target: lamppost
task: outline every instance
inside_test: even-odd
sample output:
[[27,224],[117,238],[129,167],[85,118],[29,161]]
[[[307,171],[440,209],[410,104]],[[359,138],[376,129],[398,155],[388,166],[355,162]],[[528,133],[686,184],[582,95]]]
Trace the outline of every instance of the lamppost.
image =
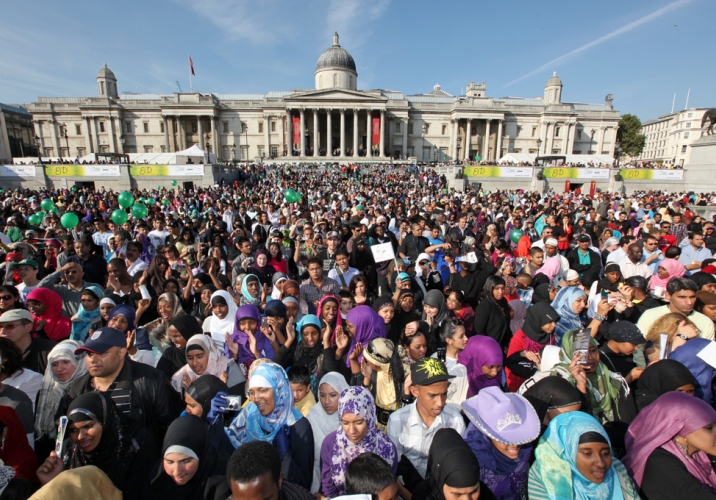
[[65,140],[66,138],[67,155],[70,156],[71,156],[70,152],[68,136],[68,128],[66,124],[63,124],[64,134]]
[[616,149],[617,155],[615,168],[618,169],[620,164],[620,157],[623,151],[622,147],[618,144]]
[[236,149],[236,145],[234,144],[233,143],[231,147],[232,155],[232,162],[235,166],[236,162],[236,158],[235,155]]
[[542,141],[539,137],[536,142],[537,142],[538,147],[537,150],[537,156],[539,157],[541,153],[541,147]]
[[457,155],[456,159],[459,163],[460,155],[461,143],[461,139],[459,136],[457,139]]
[[[424,150],[425,146],[424,145],[426,141],[427,128],[426,124],[423,124],[421,128],[422,132],[422,147],[423,151],[421,153],[421,160],[424,161],[425,159]],[[428,162],[429,160],[429,155],[428,157]]]
[[[23,136],[22,129],[20,129],[20,138],[19,143],[21,154],[21,155],[24,159],[23,139]],[[13,127],[14,139],[17,140],[17,129],[15,124],[13,124]]]
[[436,163],[437,165],[438,153],[438,148],[436,147],[433,152],[434,159],[434,163]]

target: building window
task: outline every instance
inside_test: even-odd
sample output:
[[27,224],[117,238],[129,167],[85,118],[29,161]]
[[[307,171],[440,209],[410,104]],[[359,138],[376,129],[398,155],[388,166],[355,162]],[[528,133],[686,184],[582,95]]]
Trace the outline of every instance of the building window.
[[77,150],[77,156],[81,157],[85,156],[86,152],[86,149],[83,147],[78,147]]
[[471,136],[477,136],[478,134],[478,132],[477,127],[471,129]]
[[338,76],[339,75],[335,74],[333,76],[333,87],[338,87]]
[[447,148],[440,148],[440,152],[439,161],[446,161],[447,159],[447,155],[448,151]]
[[582,139],[582,130],[580,129],[578,130],[577,131],[577,139],[580,140]]
[[687,146],[685,145],[683,145],[681,149],[681,153],[684,154],[685,154],[687,150]]
[[413,123],[409,123],[408,126],[408,133],[409,135],[413,135]]
[[512,151],[515,153],[521,153],[521,148],[516,148]]
[[685,132],[684,135],[684,139],[688,139],[690,136],[690,132]]
[[441,129],[441,133],[443,136],[446,135],[447,131],[447,127],[446,125],[442,125]]
[[274,158],[278,157],[278,150],[277,146],[272,146],[270,147],[271,155]]
[[271,123],[271,132],[276,132],[276,123],[277,122],[273,121]]
[[265,156],[265,147],[263,146],[259,146],[258,149],[258,154],[260,158],[264,158]]
[[431,159],[431,148],[429,147],[423,147],[422,158],[423,161],[430,161]]
[[99,124],[99,126],[100,132],[104,133],[105,131],[105,127],[104,122],[100,121]]
[[516,136],[518,137],[520,134],[522,130],[522,127],[518,125],[516,127]]
[[424,126],[424,133],[427,135],[429,133],[429,129],[430,125],[426,123]]
[[561,127],[556,127],[555,131],[555,135],[556,137],[560,137],[561,131]]
[[691,128],[691,122],[687,122],[686,124],[686,128]]
[[258,131],[259,133],[263,133],[264,126],[263,122],[259,122],[258,125]]
[[192,130],[192,134],[194,134],[198,132],[198,124],[196,123],[192,123],[192,127],[191,125]]
[[128,121],[128,122],[125,123],[125,132],[129,134],[133,133],[132,132],[132,123]]
[[349,88],[353,89],[353,76],[349,76]]
[[69,149],[64,147],[60,149],[60,156],[63,157],[69,157]]
[[[101,145],[103,146],[100,146],[100,152],[103,153],[108,153],[109,151],[109,146],[105,145]],[[129,147],[127,152],[129,152]]]
[[149,124],[148,122],[144,122],[143,125],[143,129],[144,133],[149,133]]
[[137,149],[136,146],[126,146],[126,151],[124,152],[128,154],[137,153]]
[[530,136],[535,137],[537,133],[537,128],[538,127],[534,126],[532,128],[532,135]]
[[558,149],[553,149],[552,152],[553,156],[555,154],[560,154],[560,150]]
[[144,149],[144,153],[153,153],[153,146],[150,145],[148,146],[145,145],[143,149]]
[[159,147],[161,148],[160,149],[162,153],[166,153],[166,147],[167,146],[163,145]]
[[76,135],[81,135],[81,126],[80,124],[77,124],[75,125]]
[[[247,124],[244,122],[242,122],[241,125],[241,133],[246,133],[247,131]],[[227,129],[227,134],[228,132],[228,127]],[[227,124],[229,123],[227,122],[226,122]]]
[[223,133],[228,134],[229,132],[229,123],[228,121],[224,121],[223,123],[222,121],[222,127]]
[[163,133],[164,133],[165,129],[164,126],[164,122],[162,122],[164,121],[160,122],[160,132]]
[[249,156],[249,147],[247,146],[242,146],[241,149],[241,160],[243,161],[247,161]]
[[536,154],[538,153],[537,149],[529,149],[529,154]]
[[401,121],[397,121],[395,124],[395,133],[401,133]]
[[688,118],[692,118],[693,117],[693,113],[688,113]]

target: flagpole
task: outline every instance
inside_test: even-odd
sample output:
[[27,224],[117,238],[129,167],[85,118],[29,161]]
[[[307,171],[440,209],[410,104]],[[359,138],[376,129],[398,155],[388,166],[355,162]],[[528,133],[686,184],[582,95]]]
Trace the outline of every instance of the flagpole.
[[[192,68],[190,63],[190,92],[193,93],[192,76]],[[191,59],[190,54],[188,55],[189,59]]]

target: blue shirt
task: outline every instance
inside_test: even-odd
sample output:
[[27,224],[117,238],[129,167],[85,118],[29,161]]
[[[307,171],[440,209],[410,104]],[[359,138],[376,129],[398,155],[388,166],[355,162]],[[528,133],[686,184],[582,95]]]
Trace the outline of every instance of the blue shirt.
[[660,257],[652,261],[648,266],[653,275],[657,273],[659,263],[663,260],[663,253],[658,249],[654,252],[649,252],[644,249],[643,252],[643,256],[641,262],[645,262],[649,258],[655,254],[660,254]]
[[[712,253],[707,248],[703,247],[696,249],[690,243],[688,246],[681,248],[682,252],[680,257],[679,262],[686,266],[691,264],[693,261],[702,262],[707,259],[712,258]],[[692,271],[686,270],[685,276],[690,276],[694,272],[698,272],[699,268]]]

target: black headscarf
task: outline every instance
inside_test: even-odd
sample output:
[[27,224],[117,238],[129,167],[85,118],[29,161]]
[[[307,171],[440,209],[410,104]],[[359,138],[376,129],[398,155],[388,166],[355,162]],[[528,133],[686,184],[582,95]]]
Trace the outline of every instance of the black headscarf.
[[527,309],[525,320],[522,329],[526,336],[538,343],[544,345],[549,343],[551,334],[544,332],[541,327],[549,323],[559,321],[559,315],[549,303],[542,302],[533,305]]
[[216,376],[209,374],[205,374],[200,376],[191,383],[187,389],[187,394],[202,406],[202,419],[206,420],[208,414],[211,408],[211,402],[218,392],[222,391],[228,394],[229,390],[227,385]]
[[93,421],[102,426],[102,435],[96,448],[91,452],[84,452],[78,444],[69,444],[63,458],[65,468],[72,469],[88,465],[94,465],[103,471],[111,479],[116,488],[125,491],[127,482],[127,471],[137,451],[132,441],[132,436],[127,428],[122,426],[119,415],[111,398],[100,392],[93,391],[79,395],[68,407],[69,424],[89,421]]
[[642,373],[637,382],[637,386],[634,392],[634,397],[637,408],[640,411],[653,402],[660,396],[667,392],[675,391],[680,387],[690,384],[696,384],[694,377],[687,367],[678,361],[670,359],[665,359],[655,363],[650,364]]
[[[226,469],[228,461],[228,455],[217,451],[212,445],[209,438],[207,426],[203,420],[190,414],[173,420],[168,429],[163,443],[161,457],[152,470],[150,486],[150,492],[146,495],[156,500],[204,500],[210,498],[227,498],[231,493],[226,477]],[[169,448],[175,445],[184,447],[193,451],[199,459],[199,467],[193,478],[184,485],[177,485],[173,479],[165,473],[163,465],[164,456]]]
[[699,290],[705,285],[709,284],[716,283],[716,279],[713,275],[706,272],[699,271],[690,275],[689,279],[695,282]]
[[431,494],[427,497],[432,500],[445,500],[443,489],[444,484],[456,488],[465,488],[474,486],[480,483],[480,466],[474,452],[457,431],[451,428],[445,428],[437,430],[430,447],[427,467],[431,489]]
[[175,317],[170,321],[170,325],[177,329],[184,339],[189,340],[193,335],[202,334],[203,330],[201,323],[193,316],[184,314]]
[[549,304],[553,301],[550,298],[550,293],[551,285],[548,283],[544,283],[537,286],[534,290],[532,298],[532,304],[545,303]]
[[534,408],[538,416],[540,424],[545,427],[543,423],[549,409],[564,407],[574,405],[582,402],[582,395],[575,387],[564,378],[557,376],[549,376],[540,380],[525,391],[523,395],[530,403]]
[[[390,296],[381,296],[376,298],[372,305],[373,310],[377,313],[384,307],[389,305],[389,306],[393,307],[395,311],[393,300]],[[387,338],[395,343],[399,340],[399,334],[394,327],[395,319],[395,314],[394,312],[394,316],[390,323],[385,325],[386,329],[386,338]]]
[[[604,277],[600,279],[599,284],[599,290],[605,290],[611,292],[617,292],[620,290],[618,288],[619,282],[623,280],[623,275],[621,274],[621,270],[618,264],[614,263],[608,263],[604,270]],[[620,271],[620,279],[615,283],[611,283],[606,276],[608,272]]]

